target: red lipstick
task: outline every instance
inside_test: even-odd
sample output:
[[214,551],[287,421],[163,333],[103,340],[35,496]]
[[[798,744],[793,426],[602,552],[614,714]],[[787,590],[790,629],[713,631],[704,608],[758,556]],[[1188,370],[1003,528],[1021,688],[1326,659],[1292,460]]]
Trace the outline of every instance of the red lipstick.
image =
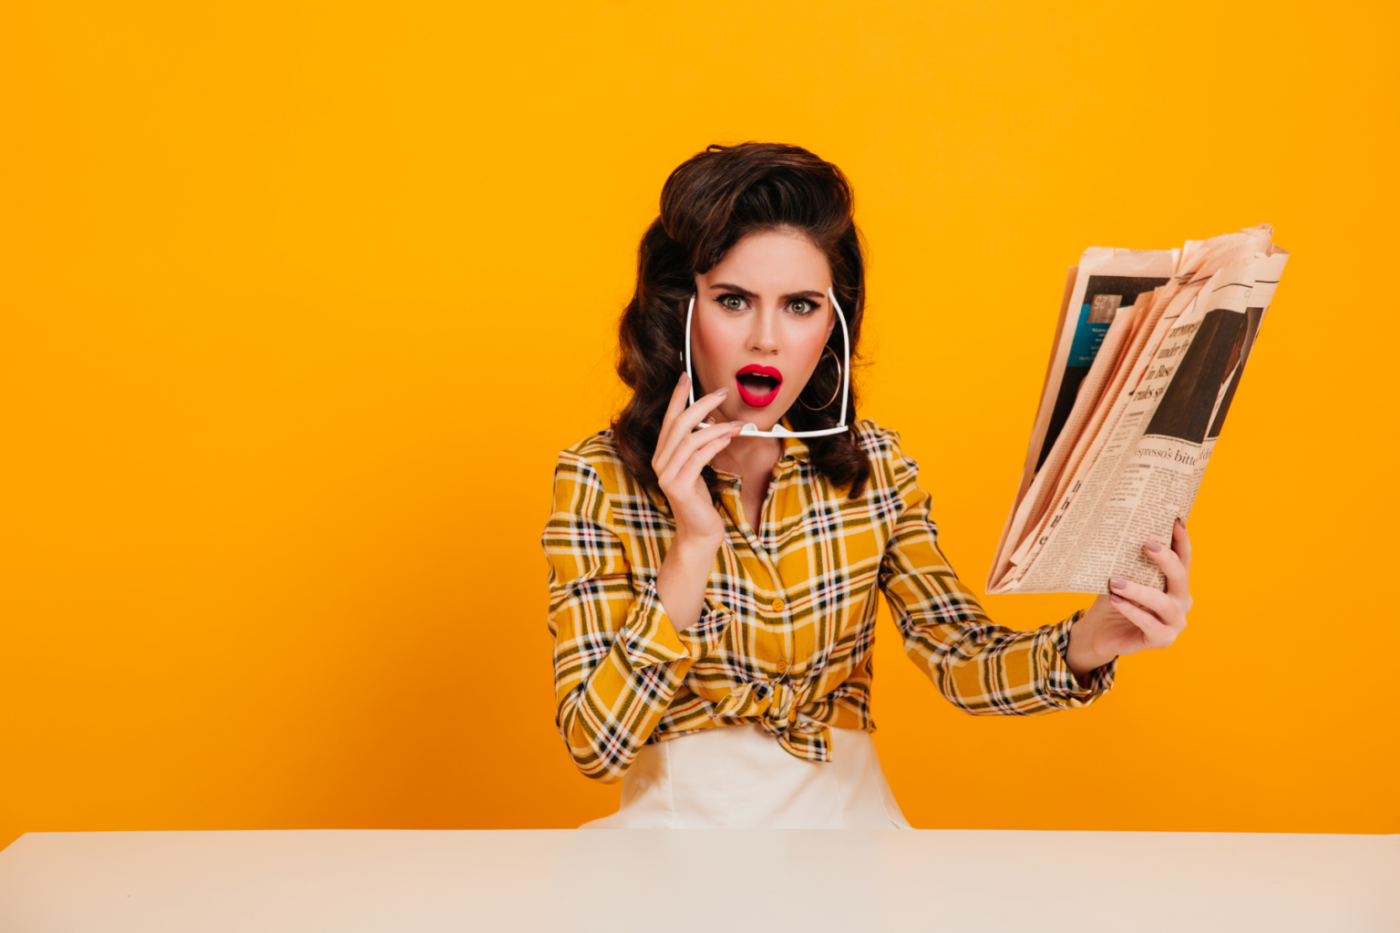
[[739,393],[746,405],[755,408],[764,408],[776,398],[781,387],[783,377],[779,369],[758,365],[749,365],[740,369],[736,375],[736,382]]

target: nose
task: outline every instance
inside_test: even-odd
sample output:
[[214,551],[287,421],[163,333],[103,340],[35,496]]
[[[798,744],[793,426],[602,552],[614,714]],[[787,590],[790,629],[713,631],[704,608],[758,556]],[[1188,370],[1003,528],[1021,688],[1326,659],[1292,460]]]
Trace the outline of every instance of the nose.
[[752,317],[753,327],[750,335],[749,344],[751,350],[767,355],[773,355],[779,351],[778,331],[778,313],[776,309],[770,308],[763,308]]

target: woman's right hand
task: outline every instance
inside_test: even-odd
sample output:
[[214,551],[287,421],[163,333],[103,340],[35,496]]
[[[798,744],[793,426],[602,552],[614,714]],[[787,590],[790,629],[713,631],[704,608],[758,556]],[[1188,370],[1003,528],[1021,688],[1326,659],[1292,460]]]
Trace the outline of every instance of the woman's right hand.
[[683,373],[668,405],[652,462],[659,486],[667,499],[676,522],[676,546],[709,548],[711,560],[723,541],[725,532],[723,518],[716,509],[701,471],[717,453],[724,449],[743,427],[741,422],[712,425],[696,430],[722,402],[728,393],[728,388],[722,388],[699,399],[692,405],[687,406],[690,388],[690,377]]

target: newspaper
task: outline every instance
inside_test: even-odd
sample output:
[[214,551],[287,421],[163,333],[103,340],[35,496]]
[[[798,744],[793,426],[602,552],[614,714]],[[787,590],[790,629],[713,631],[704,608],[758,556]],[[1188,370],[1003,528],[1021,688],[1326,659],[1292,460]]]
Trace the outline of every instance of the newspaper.
[[1141,552],[1148,538],[1169,546],[1175,518],[1186,520],[1289,254],[1272,242],[1272,227],[1262,225],[1168,251],[1090,248],[1069,272],[1052,354],[1018,489],[989,574],[987,592],[1107,592],[1107,579],[1117,577],[1161,588],[1165,582],[1159,568]]

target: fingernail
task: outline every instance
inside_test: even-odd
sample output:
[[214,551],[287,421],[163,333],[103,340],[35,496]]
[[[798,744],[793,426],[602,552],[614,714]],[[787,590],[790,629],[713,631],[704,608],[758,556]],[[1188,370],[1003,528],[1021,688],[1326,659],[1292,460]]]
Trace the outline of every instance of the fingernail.
[[723,397],[727,395],[729,391],[728,387],[724,387],[716,390],[714,394],[718,397]]
[[1161,550],[1161,545],[1154,540],[1149,539],[1144,546],[1147,551],[1155,553]]
[[1186,523],[1182,518],[1178,517],[1176,520],[1176,524],[1180,525],[1182,528],[1186,528]]
[[1116,578],[1109,578],[1109,585],[1111,589],[1121,589],[1126,587],[1128,582],[1122,579]]
[[730,422],[730,426],[741,430],[744,426],[744,422],[740,421],[734,421]]
[[1125,598],[1115,593],[1109,593],[1111,601],[1117,603],[1126,602]]

